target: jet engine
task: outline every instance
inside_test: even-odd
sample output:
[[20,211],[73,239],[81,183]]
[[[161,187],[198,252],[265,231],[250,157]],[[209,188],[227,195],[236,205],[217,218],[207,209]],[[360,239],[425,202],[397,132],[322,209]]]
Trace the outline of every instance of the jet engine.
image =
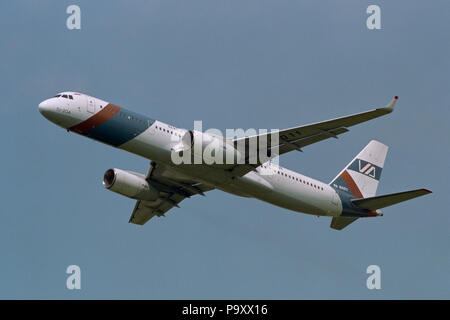
[[150,185],[143,175],[134,172],[113,168],[106,171],[103,178],[103,183],[104,187],[112,191],[130,198],[138,200],[150,200],[148,201],[156,200],[159,196],[159,191]]

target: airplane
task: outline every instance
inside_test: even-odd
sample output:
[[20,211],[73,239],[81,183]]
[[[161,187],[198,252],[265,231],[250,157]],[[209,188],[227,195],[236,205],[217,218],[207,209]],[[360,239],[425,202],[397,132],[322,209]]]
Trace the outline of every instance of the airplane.
[[131,111],[108,102],[82,93],[67,91],[45,100],[39,104],[38,109],[43,116],[62,128],[151,160],[150,166],[146,175],[130,171],[114,168],[106,170],[102,182],[106,189],[137,201],[128,222],[142,226],[153,217],[161,217],[173,207],[179,207],[180,201],[195,195],[204,195],[215,188],[241,197],[255,198],[285,209],[313,215],[331,217],[331,228],[341,230],[358,219],[383,215],[380,209],[430,193],[426,188],[378,196],[376,192],[388,149],[383,143],[372,140],[356,156],[330,183],[325,183],[295,172],[272,163],[272,157],[267,161],[251,161],[243,152],[241,162],[204,164],[187,163],[173,164],[173,152],[194,155],[197,146],[204,147],[202,138],[215,141],[226,150],[236,151],[239,144],[247,147],[253,139],[266,139],[268,151],[277,149],[276,156],[295,150],[300,151],[307,146],[329,138],[335,138],[348,131],[351,126],[392,113],[398,98],[394,97],[385,107],[317,123],[280,130],[275,140],[271,133],[228,139],[196,131],[179,128]]

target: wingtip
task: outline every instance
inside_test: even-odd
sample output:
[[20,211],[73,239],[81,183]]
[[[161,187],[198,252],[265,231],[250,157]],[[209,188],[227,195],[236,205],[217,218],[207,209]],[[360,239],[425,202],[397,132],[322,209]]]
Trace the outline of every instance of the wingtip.
[[432,193],[432,191],[425,188],[423,188],[421,189],[427,193]]
[[398,96],[394,96],[394,97],[388,105],[383,108],[384,109],[388,111],[388,112],[392,112],[394,109],[396,103],[399,97]]

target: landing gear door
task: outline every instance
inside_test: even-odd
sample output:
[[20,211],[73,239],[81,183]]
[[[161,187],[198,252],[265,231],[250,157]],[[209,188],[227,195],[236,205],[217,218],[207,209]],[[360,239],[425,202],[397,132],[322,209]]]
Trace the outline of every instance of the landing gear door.
[[90,113],[95,113],[95,99],[94,99],[90,97],[88,97],[87,100],[87,111]]

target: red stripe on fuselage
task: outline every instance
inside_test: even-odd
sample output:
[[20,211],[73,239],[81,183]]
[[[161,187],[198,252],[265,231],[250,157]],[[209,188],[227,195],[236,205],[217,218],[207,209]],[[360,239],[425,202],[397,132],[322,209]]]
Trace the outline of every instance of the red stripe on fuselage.
[[80,134],[83,134],[99,126],[107,121],[113,117],[119,112],[121,108],[112,104],[108,104],[98,112],[91,117],[80,123],[76,125],[69,128],[70,131],[76,132]]
[[346,169],[340,176],[342,178],[349,188],[352,194],[357,198],[363,198],[363,196],[361,192],[356,184],[353,179],[347,171]]

